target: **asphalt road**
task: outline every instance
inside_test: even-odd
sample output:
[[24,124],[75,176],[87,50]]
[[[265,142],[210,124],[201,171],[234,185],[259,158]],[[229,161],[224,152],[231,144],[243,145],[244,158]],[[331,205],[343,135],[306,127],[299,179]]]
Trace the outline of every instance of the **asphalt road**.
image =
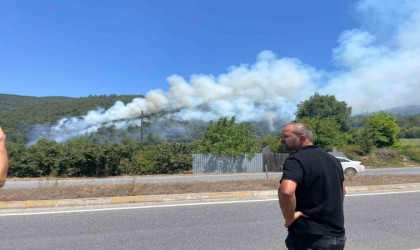
[[[210,181],[236,180],[259,179],[273,178],[280,179],[282,173],[258,173],[245,173],[241,174],[219,174],[197,175],[168,175],[148,176],[128,177],[102,178],[71,179],[53,180],[8,181],[3,188],[36,188],[50,186],[77,185],[108,185],[123,184],[142,183],[170,183],[179,182]],[[420,167],[410,167],[408,168],[398,168],[376,169],[371,169],[359,174],[368,175],[391,174],[420,174]]]
[[[243,200],[239,202],[223,203],[223,201],[200,204],[197,203],[131,207],[115,207],[108,210],[74,211],[70,213],[54,210],[48,210],[52,214],[23,214],[29,210],[22,210],[13,215],[7,215],[3,210],[0,216],[0,235],[1,249],[151,249],[239,249],[244,250],[285,249],[283,242],[286,234],[277,200]],[[420,248],[420,219],[418,215],[420,204],[420,190],[409,193],[375,194],[357,194],[346,197],[345,204],[346,227],[348,240],[346,249],[358,250],[371,249],[376,250],[415,249]]]
[[393,175],[419,175],[420,173],[420,167],[406,167],[404,168],[396,168],[376,169],[369,169],[364,172],[360,173],[362,175],[386,175],[384,174]]

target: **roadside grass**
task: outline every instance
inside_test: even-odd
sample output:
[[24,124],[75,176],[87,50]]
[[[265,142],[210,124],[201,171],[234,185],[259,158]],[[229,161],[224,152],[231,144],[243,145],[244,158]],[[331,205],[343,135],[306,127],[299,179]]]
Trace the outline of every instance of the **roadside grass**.
[[360,159],[364,164],[368,168],[377,168],[398,167],[416,166],[420,165],[408,157],[404,155],[399,153],[397,149],[374,149],[371,154],[365,156],[361,156]]
[[414,138],[410,139],[406,138],[403,138],[399,139],[399,141],[402,145],[407,146],[420,146],[420,138]]
[[412,161],[417,163],[417,165],[420,165],[420,146],[413,146],[409,145],[411,146],[403,146],[397,149],[397,152],[402,155],[409,158]]
[[365,166],[369,169],[376,168],[403,167],[420,166],[420,146],[404,145],[399,146],[387,148],[373,148],[371,152],[367,155],[362,155],[360,151],[357,147],[352,146],[348,146],[341,149],[349,159],[354,160],[362,161]]
[[[170,183],[160,184],[153,183],[151,184],[138,184],[112,185],[82,185],[78,186],[56,185],[31,189],[0,189],[0,201],[15,201],[38,200],[67,199],[125,196],[153,195],[166,194],[200,193],[213,192],[250,191],[275,190],[279,188],[279,179],[269,179],[267,180],[251,180],[229,181],[195,182]],[[390,184],[415,183],[420,183],[420,175],[358,175],[351,177],[346,177],[345,186],[385,185]]]

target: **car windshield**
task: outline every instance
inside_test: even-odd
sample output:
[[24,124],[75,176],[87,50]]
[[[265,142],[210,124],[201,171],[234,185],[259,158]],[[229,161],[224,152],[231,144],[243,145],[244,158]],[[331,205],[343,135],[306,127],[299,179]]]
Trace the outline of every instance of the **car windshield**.
[[340,158],[337,159],[341,162],[349,162],[351,161],[346,159]]

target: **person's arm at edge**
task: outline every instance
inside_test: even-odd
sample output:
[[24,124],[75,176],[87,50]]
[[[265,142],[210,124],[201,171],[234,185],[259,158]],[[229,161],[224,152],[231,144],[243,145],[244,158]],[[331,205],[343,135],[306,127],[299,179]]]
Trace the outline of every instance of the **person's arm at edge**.
[[4,186],[6,182],[7,175],[9,164],[6,147],[6,136],[3,131],[1,127],[0,128],[0,188]]
[[346,189],[344,182],[343,183],[343,200],[347,192]]
[[302,215],[302,213],[294,210],[296,210],[296,198],[295,193],[297,185],[295,181],[285,179],[281,181],[280,186],[278,190],[278,195],[280,207],[282,211],[284,219],[285,219],[285,226],[288,227],[298,218]]

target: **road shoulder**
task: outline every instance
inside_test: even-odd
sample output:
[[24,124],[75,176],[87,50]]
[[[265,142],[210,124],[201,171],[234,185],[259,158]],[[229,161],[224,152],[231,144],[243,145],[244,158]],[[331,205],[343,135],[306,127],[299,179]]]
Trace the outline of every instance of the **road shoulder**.
[[[7,201],[0,202],[0,210],[15,209],[48,208],[72,207],[104,205],[132,204],[139,203],[160,202],[183,201],[198,201],[228,199],[247,199],[258,198],[263,199],[265,198],[272,199],[277,197],[277,190],[268,190],[264,191],[248,191],[226,192],[191,193],[181,194],[150,195],[130,196],[101,197],[97,198],[64,199],[48,200]],[[406,184],[378,185],[364,186],[359,186],[347,187],[347,193],[351,194],[378,191],[395,190],[420,190],[420,183],[408,183]]]

